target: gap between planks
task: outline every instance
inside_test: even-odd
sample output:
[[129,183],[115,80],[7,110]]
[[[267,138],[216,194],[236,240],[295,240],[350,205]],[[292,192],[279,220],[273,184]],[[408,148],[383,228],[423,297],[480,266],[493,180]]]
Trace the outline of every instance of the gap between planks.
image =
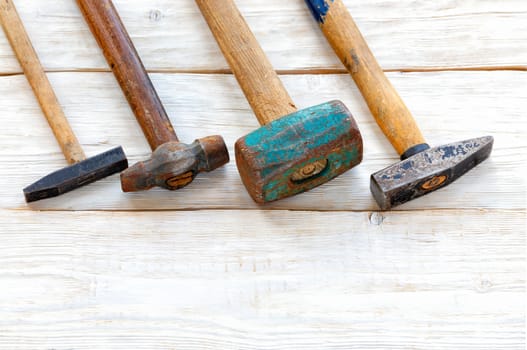
[[[477,67],[416,67],[389,69],[382,70],[386,73],[400,72],[403,73],[416,73],[439,72],[447,72],[451,71],[455,72],[502,71],[527,71],[527,66],[481,66]],[[343,68],[314,68],[312,69],[276,70],[279,75],[321,75],[348,74],[347,70]],[[147,69],[147,73],[164,74],[232,74],[231,69]],[[110,73],[111,69],[92,69],[88,68],[86,69],[46,70],[46,73]],[[18,72],[4,73],[0,72],[0,77],[17,76],[25,74],[20,71]]]
[[214,207],[185,208],[167,209],[142,208],[134,209],[91,209],[87,210],[65,209],[58,209],[54,208],[46,209],[32,209],[29,207],[19,207],[17,208],[0,208],[0,211],[18,213],[34,212],[37,213],[116,213],[136,213],[143,212],[148,213],[193,212],[203,212],[207,211],[222,212],[226,211],[255,212],[285,212],[308,213],[351,213],[355,214],[368,213],[372,216],[382,217],[391,213],[399,215],[405,215],[419,213],[429,213],[440,212],[445,214],[466,213],[481,213],[485,214],[498,213],[523,214],[527,221],[527,208],[516,209],[488,208],[483,209],[471,208],[464,209],[460,208],[437,208],[411,209],[394,209],[387,211],[383,211],[379,209],[361,209],[357,210],[345,209],[322,209],[308,208],[310,209],[298,208],[287,209],[281,208],[236,208]]

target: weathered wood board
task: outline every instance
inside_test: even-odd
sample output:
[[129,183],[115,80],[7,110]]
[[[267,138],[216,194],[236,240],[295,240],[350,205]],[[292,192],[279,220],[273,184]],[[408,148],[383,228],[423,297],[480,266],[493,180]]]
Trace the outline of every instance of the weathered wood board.
[[[495,1],[491,0],[465,1],[441,0],[431,2],[386,0],[355,1],[344,0],[384,69],[407,69],[448,67],[455,68],[482,67],[527,66],[527,43],[525,36],[527,17],[527,2],[520,0]],[[219,70],[228,68],[194,2],[181,0],[115,0],[115,4],[147,68],[151,70],[179,71],[184,70]],[[282,70],[341,69],[340,64],[323,38],[302,0],[244,0],[236,2],[276,69]],[[16,4],[45,66],[51,70],[64,70],[107,69],[106,63],[73,0],[57,0],[46,2],[31,0],[17,0]],[[21,71],[4,37],[0,36],[0,72],[12,73]]]
[[1,233],[0,261],[2,316],[0,323],[0,347],[11,349],[317,349],[325,348],[348,349],[520,349],[524,340],[524,236],[521,232],[525,211],[460,210],[454,219],[450,211],[390,212],[381,214],[342,212],[315,213],[311,212],[217,210],[219,211],[137,212],[32,213],[25,211],[0,211],[0,218],[8,228]]
[[[390,73],[389,76],[415,115],[429,142],[435,145],[491,134],[496,138],[493,156],[452,185],[434,194],[406,204],[401,209],[464,208],[506,208],[516,209],[525,207],[525,175],[519,169],[526,163],[527,121],[523,116],[526,109],[527,72],[496,71],[481,72]],[[397,161],[397,155],[376,125],[351,78],[347,74],[325,75],[283,75],[283,81],[299,107],[306,107],[336,98],[342,99],[358,121],[364,140],[365,155],[363,163],[348,173],[313,191],[296,197],[266,205],[265,209],[372,210],[377,208],[369,192],[369,175]],[[98,154],[116,145],[122,145],[131,162],[146,158],[151,150],[111,73],[52,73],[50,78],[78,137],[89,155]],[[152,74],[153,80],[181,139],[190,143],[196,138],[219,133],[224,136],[232,154],[234,141],[259,126],[234,78],[230,75]],[[4,208],[26,208],[19,190],[43,175],[66,165],[62,155],[23,76],[0,77],[0,105],[5,106],[2,115],[7,134],[3,139],[0,161],[13,185],[0,188],[0,205]],[[33,204],[33,209],[76,210],[117,210],[205,208],[259,208],[246,193],[238,175],[235,164],[231,164],[210,174],[203,174],[188,188],[174,193],[160,189],[142,193],[126,194],[121,192],[117,175],[61,197]],[[506,192],[508,200],[501,200]],[[15,119],[19,123],[7,123]]]
[[[0,35],[0,252],[0,349],[78,350],[87,349],[404,349],[517,350],[525,348],[526,284],[527,118],[527,2],[521,0],[345,1],[384,69],[414,115],[432,146],[488,134],[496,137],[492,157],[448,187],[388,212],[380,212],[369,192],[369,175],[399,159],[376,125],[351,78],[343,70],[301,0],[235,0],[299,108],[339,98],[349,107],[361,129],[365,145],[364,163],[339,178],[306,194],[263,206],[254,205],[241,184],[234,162],[212,173],[200,175],[192,185],[175,193],[161,190],[130,194],[121,193],[117,175],[62,196],[26,206],[21,189],[45,174],[67,165],[1,30]],[[231,152],[236,139],[259,126],[192,0],[114,0],[181,139],[188,142],[209,134],[223,134]],[[151,150],[73,0],[14,0],[73,128],[89,156],[122,144],[132,163],[148,156]]]

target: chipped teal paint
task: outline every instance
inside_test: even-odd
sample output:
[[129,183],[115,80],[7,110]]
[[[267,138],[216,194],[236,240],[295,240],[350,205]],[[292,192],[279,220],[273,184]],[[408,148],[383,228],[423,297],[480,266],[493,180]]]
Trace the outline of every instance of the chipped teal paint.
[[[243,156],[237,153],[237,160],[241,156],[251,171],[249,187],[261,188],[258,192],[262,195],[262,200],[267,202],[290,196],[310,189],[328,181],[361,162],[362,156],[362,141],[356,124],[347,108],[339,101],[332,101],[323,104],[302,110],[281,118],[268,124],[239,140],[236,148],[237,152],[243,151]],[[328,166],[322,173],[315,177],[300,183],[293,183],[290,179],[294,172],[315,161],[328,159]]]
[[343,165],[345,170],[349,169],[359,162],[361,158],[359,154],[359,149],[354,148],[350,151],[348,150],[333,153],[324,157],[314,158],[308,161],[302,163],[283,174],[283,178],[290,179],[294,172],[315,161],[327,159],[328,161],[328,168],[324,170],[321,174],[312,181],[306,183],[304,186],[300,185],[292,194],[288,183],[280,179],[274,180],[265,185],[263,191],[264,197],[266,202],[273,201],[284,197],[284,193],[290,195],[306,191],[327,182],[342,173]]
[[[270,164],[281,163],[287,160],[295,159],[302,156],[308,150],[314,150],[337,139],[341,135],[336,129],[349,129],[351,122],[349,112],[341,107],[341,105],[335,105],[332,101],[326,103],[301,110],[274,121],[266,125],[247,135],[244,139],[245,145],[253,150],[261,164]],[[302,145],[305,147],[299,147],[297,140],[305,139],[304,135],[316,135],[321,133],[322,130],[324,133],[319,137],[315,138],[314,143],[309,143]],[[284,141],[289,140],[295,141],[286,146],[284,150]],[[326,132],[328,129],[335,129],[336,132]],[[269,175],[266,172],[263,176]]]
[[334,2],[334,0],[305,0],[306,5],[307,5],[311,12],[313,16],[319,23],[323,24],[325,20],[325,17],[329,10],[330,6],[330,4]]
[[334,101],[332,101],[298,111],[276,120],[245,136],[245,145],[257,151],[262,161],[267,164],[277,163],[281,162],[285,159],[293,159],[300,156],[305,153],[305,149],[312,150],[317,148],[336,139],[338,134],[337,132],[327,133],[321,138],[317,138],[315,143],[304,144],[305,148],[299,148],[297,143],[293,142],[284,150],[282,149],[284,140],[292,140],[303,139],[305,134],[314,135],[319,134],[321,130],[325,130],[333,128],[338,128],[349,127],[350,121],[346,125],[342,125],[343,120],[350,119],[350,113],[346,110],[342,109],[340,105],[334,105]]

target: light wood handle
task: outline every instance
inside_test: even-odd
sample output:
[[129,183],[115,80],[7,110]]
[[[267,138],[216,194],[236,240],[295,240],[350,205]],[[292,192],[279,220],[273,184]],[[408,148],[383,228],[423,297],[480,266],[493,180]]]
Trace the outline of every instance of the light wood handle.
[[176,134],[168,116],[136,50],[111,0],[76,0],[91,30],[103,52],[131,107],[153,151],[165,142],[178,141]]
[[348,70],[359,88],[379,126],[401,156],[412,147],[426,143],[413,117],[403,101],[384,73],[371,51],[347,9],[341,0],[324,0],[324,6],[315,6],[320,0],[306,1],[319,20],[323,32],[336,53]]
[[235,76],[255,114],[260,124],[264,125],[285,115],[295,112],[296,107],[244,19],[232,0],[195,0]]
[[11,0],[0,0],[0,21],[10,43],[36,96],[42,110],[57,140],[68,163],[73,164],[81,161],[85,159],[85,155],[65,116],[51,85],[43,69],[15,7]]

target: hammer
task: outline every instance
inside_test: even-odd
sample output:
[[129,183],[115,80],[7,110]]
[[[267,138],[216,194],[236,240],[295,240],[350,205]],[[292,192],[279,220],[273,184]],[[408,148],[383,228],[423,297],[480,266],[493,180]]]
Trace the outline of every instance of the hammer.
[[401,161],[371,175],[370,189],[381,209],[386,210],[446,186],[489,157],[493,144],[493,136],[486,136],[443,145],[432,148],[426,143],[413,117],[377,62],[342,0],[305,0],[314,17],[318,21],[323,32],[332,47],[355,81],[367,103],[371,112],[384,133],[401,157]]
[[157,186],[170,190],[176,190],[186,186],[202,171],[211,171],[229,162],[229,156],[227,148],[221,136],[210,136],[196,140],[190,144],[180,143],[173,127],[158,95],[124,26],[111,0],[76,0],[90,28],[103,52],[131,107],[153,151],[150,159],[135,164],[121,174],[121,185],[124,192],[142,191]]
[[11,45],[36,96],[41,107],[66,159],[70,166],[52,173],[44,177],[23,190],[26,201],[30,202],[57,196],[126,169],[128,165],[126,157],[121,146],[96,156],[87,159],[67,120],[49,81],[43,69],[15,7],[11,0],[0,0],[0,21]]
[[255,114],[262,127],[238,140],[235,145],[236,162],[242,181],[253,199],[258,203],[268,202],[291,196],[321,185],[360,163],[362,159],[362,139],[358,128],[351,114],[341,101],[333,101],[298,111],[250,29],[232,0],[195,0]]

